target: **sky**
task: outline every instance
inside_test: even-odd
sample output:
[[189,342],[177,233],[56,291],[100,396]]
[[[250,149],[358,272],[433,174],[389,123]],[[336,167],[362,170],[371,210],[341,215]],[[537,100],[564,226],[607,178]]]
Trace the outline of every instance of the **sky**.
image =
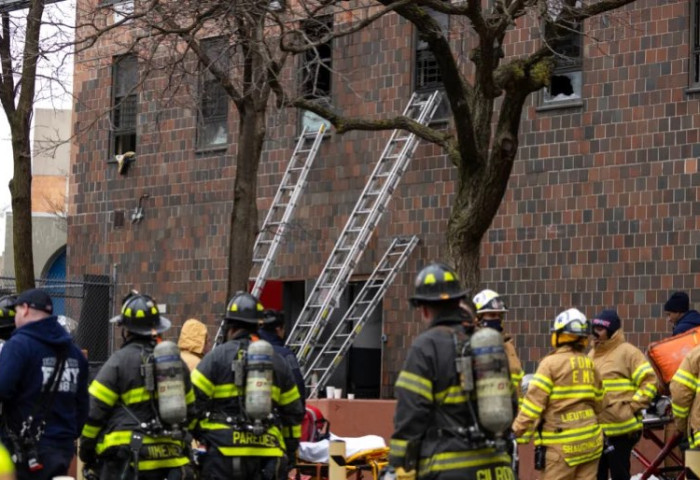
[[[72,97],[71,99],[73,61],[72,56],[66,58],[65,52],[47,57],[39,62],[38,73],[50,77],[62,79],[62,86],[58,86],[55,82],[42,82],[37,85],[35,107],[48,108],[72,108]],[[4,213],[11,207],[11,197],[8,184],[13,176],[13,163],[11,137],[8,122],[4,110],[0,109],[0,254],[4,252],[5,234],[5,224]],[[60,28],[54,25],[43,25],[42,30],[42,37],[44,44],[55,44],[58,38],[63,42],[73,38],[73,29],[64,25],[74,25],[75,7],[75,0],[65,0],[47,6],[43,18],[44,22],[54,22],[64,24]],[[13,13],[19,27],[18,31],[13,34],[13,50],[21,49],[22,27],[22,17],[26,15],[26,10],[21,10]]]

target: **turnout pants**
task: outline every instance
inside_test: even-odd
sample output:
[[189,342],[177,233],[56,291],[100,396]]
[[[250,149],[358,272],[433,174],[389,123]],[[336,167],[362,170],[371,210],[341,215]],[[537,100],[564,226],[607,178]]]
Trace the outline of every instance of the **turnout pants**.
[[285,457],[236,457],[224,456],[215,448],[210,448],[206,455],[201,458],[201,478],[209,480],[228,480],[233,478],[251,480],[281,480],[286,479],[287,474],[286,461]]
[[[100,471],[100,480],[132,480],[137,478],[133,467],[129,465],[131,459],[124,459],[116,458],[105,460],[102,464]],[[138,471],[138,480],[193,480],[195,477],[194,470],[188,465],[183,467],[158,469],[152,470]]]
[[546,454],[546,465],[541,480],[596,480],[598,465],[598,459],[586,463],[574,466],[568,466],[560,452],[548,446]]
[[638,431],[629,434],[617,436],[607,437],[607,445],[613,449],[607,453],[603,453],[600,459],[597,476],[597,480],[630,480],[630,456],[635,444],[639,441],[641,435]]

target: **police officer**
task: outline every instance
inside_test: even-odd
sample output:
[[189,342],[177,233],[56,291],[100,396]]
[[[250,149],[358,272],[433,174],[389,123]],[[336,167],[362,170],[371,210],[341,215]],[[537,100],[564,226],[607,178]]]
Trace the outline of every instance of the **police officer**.
[[[286,478],[288,462],[293,460],[299,441],[304,410],[294,378],[286,362],[273,351],[271,346],[256,336],[256,331],[264,324],[263,305],[250,293],[238,292],[229,301],[224,318],[225,342],[207,354],[192,373],[192,382],[195,388],[197,411],[201,417],[195,434],[196,438],[206,446],[207,452],[201,459],[202,477],[211,480],[237,478],[255,480],[276,480]],[[246,389],[246,379],[252,359],[246,354],[254,341],[269,346],[270,355],[266,357],[272,368],[272,383],[270,391],[272,412],[264,422],[256,424],[246,408],[247,395],[266,395],[266,391]]]
[[[154,374],[154,349],[162,333],[170,328],[172,322],[160,315],[155,302],[150,296],[133,292],[124,299],[121,314],[109,321],[122,326],[123,346],[106,361],[89,387],[90,399],[89,419],[83,429],[81,440],[80,459],[91,469],[100,471],[99,478],[103,480],[136,478],[148,480],[183,480],[194,477],[188,453],[189,446],[182,429],[185,425],[169,425],[162,422],[156,398],[153,378]],[[188,416],[194,419],[194,397],[186,365],[177,355],[177,359],[182,364]],[[95,466],[99,462],[101,469]]]
[[513,424],[513,430],[516,436],[534,440],[536,447],[536,468],[545,472],[541,480],[594,480],[597,475],[598,463],[603,447],[602,429],[596,418],[602,409],[603,391],[601,378],[591,359],[584,353],[590,333],[590,325],[584,314],[572,307],[556,316],[551,331],[551,345],[555,350],[542,359],[535,374],[530,382],[518,415]]
[[476,313],[479,326],[492,328],[497,330],[504,335],[504,346],[508,362],[513,391],[519,395],[522,380],[524,372],[516,350],[512,336],[504,334],[503,323],[508,309],[502,297],[496,292],[489,289],[485,289],[480,292],[473,298],[473,302],[476,307]]
[[460,309],[460,300],[468,293],[462,287],[454,270],[442,263],[433,263],[421,270],[416,279],[415,293],[411,298],[411,304],[419,310],[422,319],[428,326],[428,330],[419,335],[409,350],[403,367],[395,384],[397,403],[394,420],[394,432],[390,441],[389,462],[399,479],[464,480],[488,478],[514,479],[508,455],[493,448],[487,442],[470,437],[470,433],[476,425],[474,399],[462,389],[455,362],[457,355],[456,338],[464,336],[464,315]]

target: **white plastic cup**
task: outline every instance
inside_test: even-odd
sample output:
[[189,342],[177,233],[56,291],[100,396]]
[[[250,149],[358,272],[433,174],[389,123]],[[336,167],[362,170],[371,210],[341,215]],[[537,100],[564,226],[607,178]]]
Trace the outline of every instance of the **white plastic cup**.
[[327,386],[326,389],[326,397],[327,399],[331,399],[335,398],[335,388],[332,386]]
[[55,476],[51,479],[54,480],[75,480],[75,478],[71,476]]
[[342,399],[342,395],[343,389],[341,388],[335,388],[334,391],[334,398],[337,399]]
[[354,400],[355,396],[353,393],[348,393],[347,395],[347,399],[350,400]]

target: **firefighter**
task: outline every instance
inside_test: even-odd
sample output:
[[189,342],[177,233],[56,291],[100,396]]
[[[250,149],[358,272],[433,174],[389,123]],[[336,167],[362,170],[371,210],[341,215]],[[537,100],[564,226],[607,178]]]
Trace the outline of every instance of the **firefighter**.
[[596,478],[599,459],[602,453],[603,441],[602,429],[596,418],[602,409],[603,391],[600,376],[591,359],[584,353],[590,333],[590,325],[584,314],[574,307],[561,313],[555,318],[551,332],[551,344],[554,350],[540,361],[538,368],[529,385],[518,415],[513,424],[513,430],[516,436],[526,439],[535,439],[535,468],[545,471],[540,480],[592,480]]
[[[485,289],[480,292],[473,298],[473,302],[476,308],[477,322],[478,326],[492,328],[497,330],[503,334],[503,322],[508,311],[507,307],[502,297],[495,291],[489,289]],[[504,335],[504,342],[513,390],[518,396],[521,390],[520,384],[523,378],[524,372],[516,351],[513,338],[509,335]]]
[[615,310],[604,310],[592,320],[594,346],[589,355],[601,376],[604,389],[606,407],[598,417],[603,429],[606,444],[605,453],[600,459],[597,480],[630,480],[630,457],[633,447],[640,439],[642,427],[641,411],[649,405],[657,394],[656,377],[651,366],[642,352],[636,347],[625,341],[620,319]]
[[[189,445],[183,428],[188,425],[170,425],[164,421],[169,415],[156,397],[156,389],[161,380],[155,376],[154,355],[161,334],[170,328],[171,322],[160,314],[154,300],[149,296],[133,291],[124,300],[120,315],[109,321],[122,327],[123,346],[109,358],[99,371],[89,388],[90,398],[90,408],[88,420],[83,429],[80,445],[80,458],[86,465],[86,471],[102,480],[131,479],[137,478],[145,480],[183,480],[194,478],[194,470],[190,464]],[[176,364],[184,374],[182,380],[182,402],[186,404],[186,413],[193,421],[194,395],[184,361],[177,355]]]
[[[417,276],[415,293],[410,300],[412,305],[419,310],[422,319],[428,326],[428,330],[419,335],[409,350],[403,367],[395,384],[397,402],[394,420],[394,430],[390,443],[389,463],[399,479],[464,480],[488,478],[514,479],[509,456],[484,439],[471,435],[478,430],[474,395],[464,391],[456,367],[458,338],[466,337],[463,324],[465,317],[460,308],[460,301],[468,293],[462,287],[454,270],[444,264],[433,263],[421,270]],[[506,391],[506,403],[510,405],[509,395]],[[504,370],[504,382],[509,381]]]
[[[695,450],[700,449],[700,396],[696,395],[700,387],[700,346],[696,346],[686,355],[677,371],[672,378],[670,385],[674,423],[677,430],[687,438],[687,448]],[[686,470],[686,478],[698,478],[690,470]]]
[[[265,323],[264,308],[250,293],[238,292],[229,301],[224,318],[225,342],[207,354],[192,373],[192,381],[195,388],[196,403],[200,418],[195,437],[208,449],[200,460],[202,477],[211,480],[238,478],[257,480],[277,480],[287,478],[287,464],[293,460],[298,446],[304,410],[294,378],[286,362],[276,354],[268,342],[259,339],[254,333]],[[251,375],[263,373],[252,370],[253,360],[269,358],[268,371],[272,374],[253,389],[251,383],[247,383]],[[272,407],[266,417],[253,419],[252,407],[259,408],[266,400]],[[251,350],[269,346],[269,354],[250,354]]]

